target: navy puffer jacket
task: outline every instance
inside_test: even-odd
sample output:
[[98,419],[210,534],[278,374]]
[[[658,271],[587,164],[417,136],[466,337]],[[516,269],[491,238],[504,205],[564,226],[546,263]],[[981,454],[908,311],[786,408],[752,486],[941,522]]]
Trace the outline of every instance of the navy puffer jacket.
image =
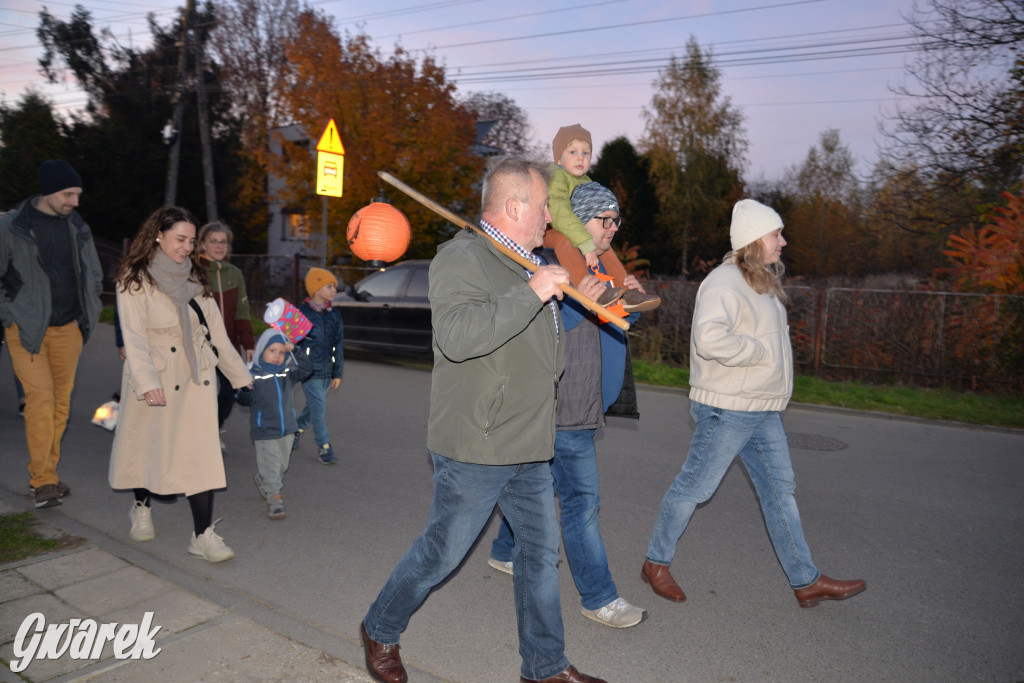
[[340,311],[329,307],[320,311],[313,308],[308,299],[300,304],[298,308],[312,323],[312,328],[309,333],[299,344],[296,350],[301,352],[309,358],[313,366],[313,377],[320,378],[341,379],[343,371],[343,324]]

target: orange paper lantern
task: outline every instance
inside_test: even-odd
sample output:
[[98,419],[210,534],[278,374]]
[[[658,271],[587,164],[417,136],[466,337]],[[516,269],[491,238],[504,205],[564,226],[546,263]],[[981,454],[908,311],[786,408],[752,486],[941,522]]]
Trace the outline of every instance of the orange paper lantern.
[[352,253],[372,266],[379,266],[398,259],[406,252],[411,240],[411,229],[407,218],[383,196],[373,199],[369,205],[357,211],[351,218],[347,227],[347,237]]

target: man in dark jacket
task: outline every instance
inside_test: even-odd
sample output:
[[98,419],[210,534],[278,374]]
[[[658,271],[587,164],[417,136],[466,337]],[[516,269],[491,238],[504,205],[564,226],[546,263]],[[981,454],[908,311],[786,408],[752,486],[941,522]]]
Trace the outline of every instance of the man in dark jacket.
[[[594,441],[596,430],[605,424],[605,414],[622,394],[632,400],[626,413],[637,416],[631,372],[627,374],[627,348],[625,332],[609,324],[600,325],[596,315],[588,312],[577,302],[565,298],[561,307],[565,330],[565,371],[560,381],[556,416],[557,432],[551,469],[560,502],[562,537],[570,569],[581,598],[583,616],[612,628],[627,628],[641,623],[646,616],[645,610],[629,603],[619,595],[611,573],[598,519],[600,504],[597,456]],[[591,235],[599,261],[598,269],[580,279],[579,290],[596,301],[610,283],[603,260],[618,229],[619,205],[613,193],[602,185],[592,182],[577,186],[571,196],[571,209]],[[493,543],[488,564],[499,571],[513,574],[513,534],[508,522],[503,522]],[[544,240],[549,261],[557,262],[557,254],[568,253],[571,258],[576,248],[562,233],[549,229]],[[644,292],[635,276],[628,274],[622,282],[626,287]],[[628,380],[630,391],[623,392],[624,380]],[[626,318],[633,323],[638,314]]]
[[24,387],[26,398],[24,415],[29,456],[30,485],[34,488],[36,508],[56,507],[71,489],[58,478],[57,469],[60,458],[60,446],[68,418],[74,379],[82,346],[97,325],[101,305],[102,271],[91,231],[76,210],[83,187],[79,175],[66,160],[45,161],[40,168],[40,195],[30,198],[0,220],[0,322],[5,328],[15,374]]
[[[368,672],[379,682],[404,683],[408,677],[399,655],[398,638],[429,593],[460,565],[497,505],[516,526],[516,572],[514,576],[522,681],[600,682],[572,668],[565,654],[557,569],[559,540],[550,469],[554,445],[554,409],[557,381],[564,367],[564,331],[554,298],[562,299],[561,284],[568,283],[568,273],[559,266],[544,265],[530,252],[542,244],[545,225],[550,219],[545,168],[511,157],[499,159],[484,178],[481,229],[496,241],[465,231],[440,247],[428,273],[434,353],[427,441],[434,468],[434,492],[427,528],[404,555],[365,616],[361,631]],[[496,247],[498,243],[539,266],[533,274]]]

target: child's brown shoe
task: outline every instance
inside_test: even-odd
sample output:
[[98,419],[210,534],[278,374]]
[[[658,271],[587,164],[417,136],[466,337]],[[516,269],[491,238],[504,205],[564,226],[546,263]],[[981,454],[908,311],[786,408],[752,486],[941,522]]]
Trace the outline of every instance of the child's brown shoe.
[[624,310],[630,313],[648,311],[656,308],[660,305],[661,301],[660,297],[652,294],[646,294],[634,289],[627,289],[622,295],[622,301]]
[[598,304],[606,307],[618,300],[623,293],[623,289],[619,287],[609,287],[595,300]]

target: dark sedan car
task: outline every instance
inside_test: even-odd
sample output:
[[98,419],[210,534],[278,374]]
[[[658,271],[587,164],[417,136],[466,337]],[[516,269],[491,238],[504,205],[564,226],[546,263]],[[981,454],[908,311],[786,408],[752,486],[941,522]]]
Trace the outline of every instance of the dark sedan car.
[[427,297],[429,260],[411,260],[394,265],[370,275],[336,295],[332,304],[340,310],[344,324],[344,343],[346,348],[383,351],[389,353],[427,357],[431,355],[432,333],[429,302]]

